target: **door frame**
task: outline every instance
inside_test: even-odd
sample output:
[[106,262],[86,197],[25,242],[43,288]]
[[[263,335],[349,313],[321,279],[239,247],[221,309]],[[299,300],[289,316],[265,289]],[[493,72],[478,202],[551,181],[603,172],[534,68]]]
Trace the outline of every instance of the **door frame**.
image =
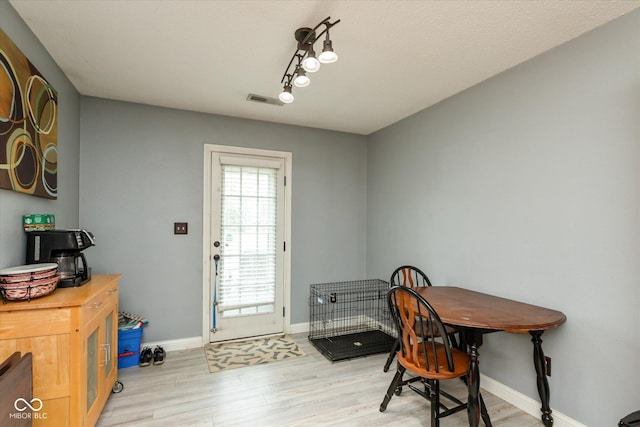
[[212,200],[211,193],[211,175],[212,171],[211,164],[211,156],[214,151],[229,154],[276,157],[284,159],[284,173],[286,178],[284,208],[285,219],[284,238],[286,249],[283,254],[283,273],[284,287],[283,291],[284,305],[283,333],[290,333],[291,323],[291,206],[292,180],[292,153],[288,152],[211,144],[204,144],[203,201],[203,216],[202,241],[203,245],[202,264],[203,279],[202,284],[203,289],[202,308],[202,344],[205,345],[209,343],[210,322],[211,286],[212,271],[210,270],[211,264],[210,257],[212,244],[211,237],[211,204]]

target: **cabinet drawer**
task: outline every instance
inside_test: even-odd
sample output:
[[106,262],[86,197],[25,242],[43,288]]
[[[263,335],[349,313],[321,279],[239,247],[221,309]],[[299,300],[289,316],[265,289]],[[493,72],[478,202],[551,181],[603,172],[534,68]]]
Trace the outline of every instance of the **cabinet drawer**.
[[0,340],[28,337],[42,336],[69,333],[71,329],[71,309],[67,308],[54,308],[50,309],[11,311],[0,313]]
[[82,323],[85,324],[91,322],[96,316],[100,315],[105,308],[117,303],[118,297],[118,291],[117,287],[106,289],[86,303],[82,307]]

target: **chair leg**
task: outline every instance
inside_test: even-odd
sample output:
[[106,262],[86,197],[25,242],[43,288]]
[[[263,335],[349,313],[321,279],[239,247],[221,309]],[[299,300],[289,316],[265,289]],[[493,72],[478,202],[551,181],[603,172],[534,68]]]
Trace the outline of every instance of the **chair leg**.
[[396,340],[390,352],[386,362],[383,369],[384,372],[388,372],[389,369],[392,362],[395,357],[397,352],[400,348],[399,341]]
[[485,403],[481,394],[479,396],[479,400],[481,408],[481,416],[485,425],[485,427],[492,427],[492,424]]
[[380,412],[384,412],[386,409],[388,404],[395,392],[398,386],[401,384],[403,375],[406,369],[402,366],[398,364],[398,368],[396,373],[393,378],[391,383],[380,406]]

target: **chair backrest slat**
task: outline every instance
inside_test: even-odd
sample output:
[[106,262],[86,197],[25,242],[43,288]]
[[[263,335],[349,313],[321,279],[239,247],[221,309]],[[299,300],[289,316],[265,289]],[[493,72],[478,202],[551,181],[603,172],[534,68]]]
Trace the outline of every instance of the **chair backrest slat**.
[[392,274],[390,280],[390,286],[403,286],[411,288],[427,286],[431,286],[431,282],[425,273],[418,268],[413,266],[405,265],[397,268]]

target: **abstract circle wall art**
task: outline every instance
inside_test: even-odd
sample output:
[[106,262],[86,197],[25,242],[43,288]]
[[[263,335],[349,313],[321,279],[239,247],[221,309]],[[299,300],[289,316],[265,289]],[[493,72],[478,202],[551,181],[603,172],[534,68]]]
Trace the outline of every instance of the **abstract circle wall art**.
[[57,181],[58,155],[57,138],[58,114],[57,110],[58,98],[55,90],[0,28],[0,188],[56,200],[58,192]]

